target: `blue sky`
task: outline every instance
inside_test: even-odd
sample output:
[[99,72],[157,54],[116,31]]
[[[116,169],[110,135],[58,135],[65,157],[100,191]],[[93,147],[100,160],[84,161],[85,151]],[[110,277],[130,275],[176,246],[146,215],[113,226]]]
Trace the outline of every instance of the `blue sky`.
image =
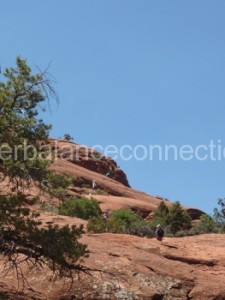
[[[66,133],[71,134],[76,142],[90,146],[97,145],[105,146],[114,145],[120,149],[125,145],[130,145],[134,150],[137,144],[147,148],[151,145],[175,145],[179,149],[184,145],[189,145],[195,149],[200,145],[207,145],[212,141],[225,149],[224,129],[225,93],[225,2],[221,0],[214,1],[202,0],[163,0],[159,1],[143,0],[139,1],[129,0],[73,0],[55,1],[7,0],[0,3],[0,63],[3,68],[13,65],[18,54],[26,58],[33,68],[37,65],[43,69],[51,62],[50,71],[58,83],[55,87],[60,97],[60,106],[52,104],[52,110],[43,116],[45,121],[53,125],[52,137],[62,137]],[[157,156],[152,159],[138,160],[134,158],[126,161],[118,157],[117,162],[126,173],[133,188],[139,189],[153,195],[158,195],[212,213],[219,197],[225,197],[225,156],[220,160],[205,159],[200,161],[196,158],[186,161],[179,158],[160,161]],[[198,153],[205,155],[205,148]]]

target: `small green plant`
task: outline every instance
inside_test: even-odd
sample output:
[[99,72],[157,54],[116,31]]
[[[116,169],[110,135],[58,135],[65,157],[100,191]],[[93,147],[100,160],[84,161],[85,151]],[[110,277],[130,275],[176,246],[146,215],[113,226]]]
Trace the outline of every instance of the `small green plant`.
[[91,184],[89,183],[84,183],[80,186],[83,188],[87,188],[87,189],[91,188]]
[[126,233],[126,226],[124,222],[120,219],[116,219],[112,220],[110,217],[109,220],[108,220],[106,225],[108,232],[115,233],[119,233],[117,234],[122,233],[120,234],[125,233]]
[[217,225],[216,223],[209,215],[205,214],[200,217],[200,223],[198,225],[201,230],[206,233],[210,233],[214,232],[215,229]]
[[197,235],[195,234],[212,233],[219,233],[220,231],[219,225],[216,222],[213,218],[206,214],[205,214],[201,216],[199,221],[190,231],[191,233]]
[[88,219],[95,216],[96,217],[100,215],[101,214],[101,210],[99,205],[95,199],[79,198],[70,197],[64,202],[60,205],[59,210],[59,214],[76,217],[84,219]]
[[149,238],[155,236],[155,231],[149,223],[148,224],[145,220],[141,220],[136,222],[131,224],[131,225],[127,227],[127,233],[131,234],[132,235],[141,236],[141,237],[145,236]]
[[122,209],[114,211],[113,211],[110,217],[110,221],[113,222],[120,222],[126,227],[130,226],[131,224],[136,222],[139,221],[140,218],[136,213],[129,209]]
[[43,181],[42,182],[42,186],[50,195],[59,199],[60,200],[66,199],[65,198],[67,194],[67,189],[72,182],[72,179],[62,174],[54,172],[48,171]]
[[64,189],[68,188],[71,183],[71,179],[62,174],[53,172],[48,172],[48,173],[45,180],[47,184],[51,189],[55,189],[59,188],[59,187]]
[[74,139],[70,134],[64,134],[64,139],[68,141],[70,141]]
[[108,232],[108,222],[104,220],[99,216],[93,216],[95,217],[91,217],[88,222],[87,227],[88,232],[97,233],[101,233]]
[[147,224],[147,223],[136,214],[136,213],[129,209],[121,209],[119,210],[113,211],[111,215],[108,219],[104,220],[103,218],[99,216],[90,218],[88,224],[87,223],[87,228],[89,232],[100,233],[105,232],[131,234],[142,236],[147,235],[146,228],[143,227],[148,225]]
[[51,190],[50,194],[54,197],[58,198],[60,200],[66,199],[64,198],[66,197],[68,193],[66,189],[59,187],[60,188],[55,188]]

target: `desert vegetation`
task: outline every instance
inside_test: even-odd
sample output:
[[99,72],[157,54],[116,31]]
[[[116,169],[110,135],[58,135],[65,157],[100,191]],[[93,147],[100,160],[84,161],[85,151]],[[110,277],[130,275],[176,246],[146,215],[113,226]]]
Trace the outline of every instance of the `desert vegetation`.
[[[46,190],[53,195],[63,199],[65,190],[71,182],[61,174],[54,174],[47,169],[53,161],[48,158],[49,154],[46,145],[51,126],[45,123],[39,116],[39,112],[45,110],[45,105],[49,103],[52,97],[59,101],[54,89],[52,80],[48,70],[40,71],[34,75],[31,69],[23,58],[17,57],[15,67],[6,68],[3,73],[4,79],[0,84],[0,137],[1,153],[0,168],[2,181],[7,180],[9,183],[10,193],[0,195],[0,233],[1,237],[0,252],[8,261],[9,268],[14,267],[20,273],[20,264],[25,261],[40,266],[45,262],[56,274],[65,275],[70,275],[73,270],[77,271],[82,269],[79,263],[79,259],[88,255],[87,245],[80,244],[78,240],[84,232],[83,227],[50,225],[44,226],[37,220],[38,214],[30,211],[24,200],[24,191],[33,185]],[[24,256],[22,260],[20,254]]]
[[225,218],[217,208],[215,210],[219,216],[220,223],[216,214],[212,217],[204,213],[197,222],[193,225],[191,221],[191,218],[187,211],[183,210],[179,202],[174,202],[170,208],[167,207],[164,201],[162,201],[155,212],[151,221],[147,221],[139,216],[138,214],[129,209],[128,210],[124,209],[113,211],[109,218],[104,219],[99,215],[92,215],[89,219],[87,226],[87,231],[95,233],[101,233],[105,232],[120,233],[131,234],[139,236],[154,237],[157,224],[161,224],[165,232],[165,236],[175,236],[177,237],[194,235],[208,233],[225,233],[224,224]]

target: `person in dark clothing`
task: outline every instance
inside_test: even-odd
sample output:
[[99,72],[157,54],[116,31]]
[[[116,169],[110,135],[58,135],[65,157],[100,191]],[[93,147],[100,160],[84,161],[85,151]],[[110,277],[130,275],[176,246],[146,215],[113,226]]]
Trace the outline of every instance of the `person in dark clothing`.
[[161,227],[159,223],[156,228],[155,234],[157,239],[157,240],[162,241],[164,235],[164,231]]

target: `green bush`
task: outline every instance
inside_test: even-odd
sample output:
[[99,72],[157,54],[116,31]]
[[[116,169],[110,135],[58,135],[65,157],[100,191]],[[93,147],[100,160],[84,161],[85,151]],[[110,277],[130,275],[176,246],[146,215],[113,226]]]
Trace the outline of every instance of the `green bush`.
[[109,219],[106,224],[107,231],[113,233],[117,233],[119,234],[126,233],[126,227],[124,222],[120,219],[114,219],[114,220],[110,218]]
[[138,215],[136,213],[129,209],[121,209],[119,210],[113,211],[110,217],[110,220],[113,222],[120,221],[126,226],[128,226],[137,221],[140,219]]
[[95,199],[79,198],[70,197],[69,199],[68,199],[60,205],[59,210],[59,214],[64,215],[76,217],[88,220],[89,218],[94,216],[96,217],[100,215],[101,214],[101,210],[99,206],[99,205]]
[[145,236],[150,238],[155,236],[155,231],[150,224],[148,224],[145,220],[141,220],[136,222],[131,224],[131,225],[126,228],[127,233],[132,234],[130,235],[143,236],[141,237]]
[[87,230],[90,232],[99,233],[106,232],[126,234],[128,233],[129,234],[141,236],[152,236],[154,233],[152,229],[148,223],[144,220],[139,217],[136,213],[130,210],[127,210],[121,209],[119,210],[113,211],[110,217],[106,220],[104,220],[100,217],[94,217],[90,218],[88,223],[87,226]]
[[87,226],[87,230],[90,232],[95,233],[102,233],[106,232],[117,233],[126,233],[126,231],[124,223],[120,220],[111,220],[110,218],[107,220],[103,220],[103,218],[98,216],[96,217],[91,217],[88,222]]
[[62,174],[49,171],[48,171],[45,177],[42,181],[42,188],[48,192],[51,196],[58,198],[61,200],[65,199],[65,198],[67,194],[67,189],[72,182],[72,179],[69,178]]
[[186,230],[191,228],[191,218],[188,212],[183,210],[179,202],[178,201],[174,203],[173,204],[169,210],[169,212],[167,218],[167,224],[170,225],[172,235],[173,233],[174,235],[177,231],[182,230]]
[[161,201],[157,209],[155,210],[153,219],[151,223],[151,225],[154,229],[159,223],[162,227],[164,227],[168,224],[167,219],[169,211],[169,210],[164,201]]
[[201,232],[199,231],[197,226],[196,225],[194,226],[189,230],[189,234],[190,236],[195,235],[201,234]]
[[60,187],[66,189],[71,183],[71,179],[62,174],[53,172],[49,172],[46,179],[49,185],[54,189]]
[[64,139],[68,141],[70,141],[74,139],[71,135],[66,133],[65,135],[64,133]]
[[215,220],[208,215],[206,214],[205,214],[200,217],[200,221],[189,231],[194,235],[198,234],[211,233],[219,233],[220,231],[219,225],[215,222]]
[[90,217],[90,218],[87,225],[87,230],[88,232],[97,233],[103,233],[108,231],[107,228],[107,222],[106,222],[99,216],[93,216],[95,217]]
[[60,188],[55,188],[50,191],[50,193],[52,196],[57,198],[61,200],[65,199],[68,194],[68,191],[66,189],[59,187]]
[[[0,195],[0,223],[1,239],[0,244],[4,256],[9,255],[9,259],[12,259],[12,256],[16,258],[21,255],[25,255],[27,263],[37,264],[42,265],[43,261],[54,271],[58,270],[62,274],[67,271],[76,270],[76,263],[79,263],[80,258],[88,256],[87,246],[78,242],[78,240],[84,232],[83,226],[70,226],[66,225],[62,227],[55,225],[48,224],[41,228],[41,222],[37,219],[38,213],[33,212],[22,205],[22,198],[12,196],[12,197]],[[20,268],[20,261],[18,261],[18,268]],[[12,247],[13,244],[16,247]]]
[[207,233],[212,233],[215,229],[217,225],[215,221],[209,216],[209,215],[205,214],[200,217],[200,221],[198,225],[197,226],[202,232]]
[[189,230],[191,227],[191,218],[188,212],[182,209],[181,205],[178,201],[172,204],[172,206],[168,209],[164,201],[162,201],[157,209],[154,214],[153,221],[152,219],[151,225],[154,229],[159,222],[163,228],[164,227],[165,231],[165,235],[169,236],[170,234],[175,235],[177,231],[184,230]]

